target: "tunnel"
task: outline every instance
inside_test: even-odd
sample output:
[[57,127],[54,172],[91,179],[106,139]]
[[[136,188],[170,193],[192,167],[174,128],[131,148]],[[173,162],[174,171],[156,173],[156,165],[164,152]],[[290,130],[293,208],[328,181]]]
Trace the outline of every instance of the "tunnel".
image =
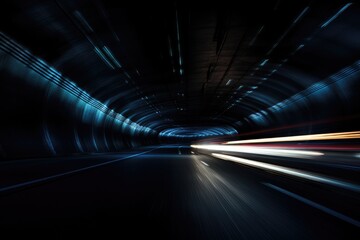
[[358,2],[305,0],[293,1],[276,0],[222,1],[201,3],[171,0],[162,2],[87,0],[13,0],[3,2],[0,11],[0,94],[1,114],[0,139],[0,231],[8,239],[275,239],[360,239],[360,6]]

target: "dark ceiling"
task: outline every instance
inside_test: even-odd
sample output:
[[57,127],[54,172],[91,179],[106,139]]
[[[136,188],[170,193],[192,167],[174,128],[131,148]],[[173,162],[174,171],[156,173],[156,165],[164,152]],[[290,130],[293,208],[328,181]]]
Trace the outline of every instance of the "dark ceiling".
[[[14,0],[1,10],[1,31],[36,56],[40,58],[93,97],[117,112],[144,126],[150,127],[158,132],[176,128],[191,135],[191,129],[219,127],[240,130],[251,125],[266,127],[278,124],[317,120],[329,117],[325,110],[320,114],[315,114],[322,106],[315,104],[316,96],[309,98],[305,96],[313,95],[321,84],[332,85],[331,78],[353,68],[360,56],[359,6],[338,1],[284,1],[250,1],[246,4],[225,4],[213,9],[193,8],[189,5],[170,1],[167,5],[121,8],[119,3],[80,0],[44,1],[22,1]],[[342,96],[339,92],[329,103],[333,104],[332,113],[347,115],[352,111],[343,108],[339,100],[346,101],[350,96]],[[283,115],[276,113],[290,107],[294,108]],[[188,132],[183,127],[190,127]]]

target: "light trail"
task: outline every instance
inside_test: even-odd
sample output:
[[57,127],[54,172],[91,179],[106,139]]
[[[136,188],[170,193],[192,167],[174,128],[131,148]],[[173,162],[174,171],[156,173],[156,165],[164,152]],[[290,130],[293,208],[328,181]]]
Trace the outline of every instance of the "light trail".
[[296,150],[284,149],[264,147],[248,146],[237,146],[221,145],[214,144],[210,145],[191,145],[192,148],[207,150],[214,151],[222,151],[242,153],[247,153],[261,155],[280,156],[284,157],[307,158],[311,158],[316,156],[320,156],[324,155],[323,153],[314,151]]
[[209,165],[203,161],[200,161],[202,164],[208,167]]
[[231,141],[224,143],[227,144],[239,144],[254,143],[258,143],[279,142],[284,142],[303,141],[307,141],[328,140],[337,140],[352,139],[356,139],[360,138],[360,131],[353,131],[351,132],[330,133],[320,134],[303,135],[293,136],[281,137],[267,138],[255,139],[243,140]]
[[241,158],[224,154],[212,153],[212,157],[213,156],[219,159],[230,161],[257,168],[268,170],[293,176],[313,181],[331,185],[339,187],[358,192],[360,192],[360,186],[350,183],[334,179],[329,178],[321,175],[310,172],[295,169],[276,165],[267,163],[260,162],[253,160]]

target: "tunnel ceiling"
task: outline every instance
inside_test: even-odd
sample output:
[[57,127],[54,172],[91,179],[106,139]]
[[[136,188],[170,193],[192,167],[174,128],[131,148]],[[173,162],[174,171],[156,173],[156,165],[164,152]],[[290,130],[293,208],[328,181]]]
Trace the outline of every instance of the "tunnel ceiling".
[[358,61],[360,29],[353,27],[358,25],[358,6],[335,0],[324,4],[314,1],[248,1],[252,4],[224,5],[210,10],[204,9],[198,10],[182,3],[170,2],[166,5],[147,7],[121,8],[112,1],[11,1],[6,8],[6,14],[1,15],[1,29],[5,34],[51,66],[108,107],[141,124],[155,129],[159,132],[171,128],[180,128],[183,133],[186,126],[196,130],[199,126],[230,125],[236,129],[260,117],[270,122],[270,111],[279,108],[298,94],[307,94],[316,83],[322,83]]

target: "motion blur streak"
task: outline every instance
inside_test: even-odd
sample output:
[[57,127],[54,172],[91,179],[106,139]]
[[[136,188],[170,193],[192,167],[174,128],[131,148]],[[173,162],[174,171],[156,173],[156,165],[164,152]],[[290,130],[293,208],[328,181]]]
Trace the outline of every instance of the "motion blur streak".
[[224,160],[231,161],[246,165],[253,167],[258,168],[269,170],[277,172],[310,180],[322,183],[328,184],[358,192],[360,191],[360,186],[342,181],[330,178],[306,171],[298,170],[286,167],[278,166],[273,164],[265,163],[247,159],[226,155],[224,154],[212,153],[212,156]]
[[297,150],[293,150],[281,149],[265,147],[239,146],[216,145],[215,145],[192,145],[190,146],[194,148],[215,151],[225,151],[243,153],[247,153],[263,155],[281,156],[286,157],[294,157],[307,158],[311,158],[315,156],[320,156],[324,155],[323,153],[314,151]]
[[173,0],[158,2],[91,0],[8,0],[0,9],[0,233],[16,239],[108,239],[119,238],[146,239],[247,240],[360,239],[360,227],[344,216],[360,221],[360,2],[339,0],[323,1],[310,0],[296,1],[274,0],[218,1],[214,4]]
[[265,183],[263,184],[271,188],[280,192],[296,199],[302,202],[318,209],[322,211],[340,219],[354,225],[358,227],[360,227],[360,222],[354,219],[335,211],[319,204],[300,196],[294,193],[288,191],[284,189],[269,183]]
[[284,142],[303,141],[307,141],[328,140],[333,140],[354,139],[359,139],[360,137],[360,131],[354,131],[350,132],[328,133],[322,134],[318,134],[304,135],[294,136],[282,137],[268,138],[254,139],[248,140],[230,141],[225,144],[237,144],[252,143],[256,143],[277,142]]
[[203,161],[200,162],[206,166],[210,166],[208,164]]

